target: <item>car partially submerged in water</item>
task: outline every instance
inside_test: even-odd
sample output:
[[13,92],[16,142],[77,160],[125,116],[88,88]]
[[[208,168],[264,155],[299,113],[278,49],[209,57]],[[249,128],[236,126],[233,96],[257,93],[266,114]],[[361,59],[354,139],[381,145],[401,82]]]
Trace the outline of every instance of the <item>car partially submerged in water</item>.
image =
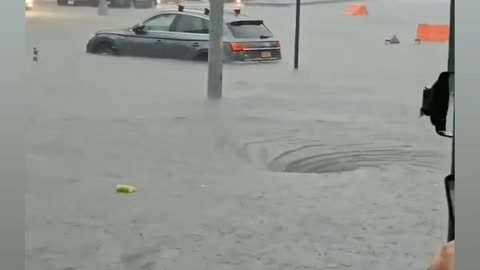
[[[96,32],[87,44],[86,49],[88,53],[108,55],[116,55],[197,60],[208,61],[209,35],[209,10],[187,10],[180,6],[177,10],[168,10],[160,12],[129,28]],[[224,60],[232,62],[269,62],[281,60],[281,49],[280,42],[274,38],[272,32],[267,28],[262,20],[254,19],[242,14],[238,10],[226,11],[224,18]]]

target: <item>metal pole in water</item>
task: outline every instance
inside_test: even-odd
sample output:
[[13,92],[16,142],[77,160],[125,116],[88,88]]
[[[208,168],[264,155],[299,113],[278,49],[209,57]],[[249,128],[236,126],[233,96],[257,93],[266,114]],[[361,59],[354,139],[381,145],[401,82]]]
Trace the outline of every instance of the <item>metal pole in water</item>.
[[295,51],[294,68],[297,69],[298,69],[299,56],[299,50],[300,24],[300,10],[301,2],[302,1],[298,0],[296,2],[296,17],[295,36]]
[[108,15],[108,5],[107,0],[99,0],[98,7],[98,15],[100,16],[104,16]]
[[[450,6],[449,45],[448,68],[448,72],[452,72],[453,76],[450,75],[449,87],[452,92],[451,93],[453,101],[453,123],[452,136],[451,170],[451,174],[455,176],[455,79],[455,31],[455,1],[451,0]],[[449,216],[448,230],[448,234],[447,241],[452,241],[455,237],[455,231],[454,220]]]
[[452,136],[453,134],[452,143],[452,151],[451,158],[452,156],[451,167],[451,173],[454,174],[455,172],[455,79],[454,81],[455,75],[455,18],[455,1],[451,0],[450,11],[450,18],[449,41],[449,48],[448,67],[448,71],[453,73],[453,76],[450,76],[449,87],[452,91],[453,103],[453,129]]
[[209,37],[208,67],[208,99],[220,99],[222,96],[223,72],[223,56],[224,52],[223,39],[223,28],[224,6],[224,0],[210,0],[210,4]]

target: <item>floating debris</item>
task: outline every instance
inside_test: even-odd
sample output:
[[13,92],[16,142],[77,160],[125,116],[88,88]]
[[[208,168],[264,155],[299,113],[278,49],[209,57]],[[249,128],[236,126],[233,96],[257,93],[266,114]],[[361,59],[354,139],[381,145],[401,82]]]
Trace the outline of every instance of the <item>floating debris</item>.
[[116,191],[119,193],[135,193],[137,190],[137,188],[133,186],[120,184],[116,186]]
[[393,37],[389,39],[386,39],[385,42],[386,45],[395,44],[400,44],[400,42],[397,36],[395,35],[393,35]]

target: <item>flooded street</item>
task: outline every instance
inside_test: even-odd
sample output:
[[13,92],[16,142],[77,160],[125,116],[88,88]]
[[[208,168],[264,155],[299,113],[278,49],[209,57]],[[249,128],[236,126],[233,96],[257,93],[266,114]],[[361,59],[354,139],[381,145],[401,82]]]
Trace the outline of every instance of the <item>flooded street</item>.
[[[349,4],[316,5],[302,8],[300,70],[293,71],[294,8],[247,7],[241,12],[262,19],[282,43],[283,61],[275,64],[229,64],[224,66],[224,98],[218,102],[206,101],[207,64],[172,60],[86,55],[86,41],[97,30],[131,26],[151,14],[151,10],[111,10],[108,17],[97,17],[95,8],[42,5],[26,14],[29,48],[37,47],[40,59],[31,66],[31,93],[35,115],[30,120],[27,136],[29,180],[27,184],[27,269],[36,270],[214,270],[224,270],[425,269],[435,248],[446,239],[447,213],[442,180],[449,173],[450,141],[436,136],[428,120],[418,118],[422,88],[431,85],[447,66],[447,44],[414,44],[417,23],[448,23],[448,1],[368,1],[369,18],[354,18],[342,16]],[[138,187],[137,194],[123,195],[114,193],[116,184],[129,184]],[[386,46],[383,41],[396,33],[401,44]]]

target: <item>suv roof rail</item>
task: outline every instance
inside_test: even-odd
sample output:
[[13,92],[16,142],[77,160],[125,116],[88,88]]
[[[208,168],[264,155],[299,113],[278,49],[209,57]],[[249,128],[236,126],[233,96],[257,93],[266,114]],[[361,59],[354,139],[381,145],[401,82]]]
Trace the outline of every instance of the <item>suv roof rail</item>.
[[[210,5],[208,4],[192,4],[180,3],[182,4],[178,4],[177,7],[178,11],[183,11],[188,9],[191,10],[200,10],[204,11],[206,9],[210,9]],[[244,5],[243,3],[239,3],[237,4],[233,4],[233,6],[229,6],[227,3],[224,7],[224,10],[239,12],[240,12]],[[167,4],[165,7],[168,9],[168,6],[172,6]]]
[[[209,7],[192,5],[193,6],[188,6],[182,5],[178,4],[180,5],[177,5],[177,11],[181,12],[188,11],[200,12],[206,15],[210,15],[211,11]],[[239,16],[241,13],[241,8],[239,7],[226,7],[225,6],[224,11],[231,12],[232,12],[237,16]],[[164,10],[166,11],[169,9],[168,8]]]

